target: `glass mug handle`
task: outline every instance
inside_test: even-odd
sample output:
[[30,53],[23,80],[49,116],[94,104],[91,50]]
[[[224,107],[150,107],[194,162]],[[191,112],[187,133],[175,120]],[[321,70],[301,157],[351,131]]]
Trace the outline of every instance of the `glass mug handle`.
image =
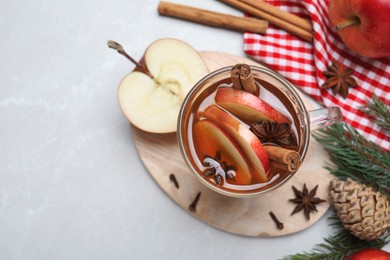
[[331,106],[333,107],[329,107],[312,110],[308,112],[310,123],[310,131],[314,131],[319,129],[324,128],[338,122],[342,121],[342,113],[340,108],[336,106]]

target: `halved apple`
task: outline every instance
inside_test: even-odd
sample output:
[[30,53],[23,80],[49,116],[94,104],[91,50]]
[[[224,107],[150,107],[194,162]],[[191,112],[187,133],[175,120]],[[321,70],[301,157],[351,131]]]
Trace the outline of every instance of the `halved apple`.
[[265,121],[275,121],[279,123],[291,123],[291,121],[284,115],[264,101],[258,97],[248,92],[226,87],[218,88],[215,98],[216,103],[234,115],[245,123],[250,124],[254,122]]
[[270,164],[268,156],[259,139],[246,127],[236,119],[232,116],[215,105],[210,105],[201,115],[218,125],[230,135],[243,151],[249,163],[252,176],[257,182],[265,182],[269,180],[267,174],[270,169]]
[[216,124],[206,119],[195,123],[193,130],[193,136],[195,147],[198,157],[202,159],[206,156],[215,156],[219,151],[221,154],[221,161],[226,161],[227,164],[233,166],[237,169],[235,179],[235,183],[241,185],[250,184],[252,177],[249,171],[249,169],[242,150],[230,136]]
[[137,68],[122,79],[120,83],[118,91],[118,99],[121,110],[130,122],[135,126],[145,131],[156,133],[167,133],[176,131],[178,113],[183,100],[188,92],[195,84],[199,80],[208,73],[208,68],[199,53],[185,42],[176,39],[168,38],[165,38],[154,41],[146,50],[142,62],[153,77],[152,78]]

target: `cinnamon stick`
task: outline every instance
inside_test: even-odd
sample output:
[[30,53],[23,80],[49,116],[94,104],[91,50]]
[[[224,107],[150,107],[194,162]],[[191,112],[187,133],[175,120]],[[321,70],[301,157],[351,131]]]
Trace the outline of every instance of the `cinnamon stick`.
[[[291,23],[289,21],[276,16],[273,15],[273,10],[269,13],[243,2],[245,0],[218,0],[224,3],[237,9],[247,13],[255,17],[266,20],[282,29],[283,29],[309,42],[312,42],[313,34],[312,30],[306,30],[307,25],[303,25],[304,28]],[[302,23],[305,24],[310,23],[310,21],[306,20],[307,21]],[[280,11],[288,14],[290,13],[280,10]],[[292,15],[294,14],[289,14]],[[310,26],[311,28],[311,23]]]
[[298,16],[288,12],[282,10],[274,6],[263,1],[253,0],[237,0],[239,1],[255,7],[255,8],[270,14],[283,20],[287,21],[292,24],[296,25],[298,27],[308,31],[313,31],[312,24],[310,20],[302,18]]
[[255,19],[257,18],[240,17],[206,10],[178,4],[168,2],[160,1],[158,8],[158,14],[178,18],[194,22],[213,26],[228,29],[244,32],[261,33],[265,33],[268,26],[268,22],[263,20]]
[[241,89],[250,93],[254,94],[257,92],[257,88],[250,66],[246,64],[236,64],[231,68],[230,73],[233,85],[233,88],[237,89]]
[[269,145],[265,145],[264,148],[270,160],[271,166],[273,168],[284,170],[288,171],[289,173],[297,171],[300,166],[302,162],[299,153],[293,150],[286,149],[281,147]]

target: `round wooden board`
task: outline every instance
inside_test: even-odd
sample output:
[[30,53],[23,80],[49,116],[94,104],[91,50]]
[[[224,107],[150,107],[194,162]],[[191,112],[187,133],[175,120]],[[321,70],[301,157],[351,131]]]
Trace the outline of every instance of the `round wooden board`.
[[[253,236],[270,237],[291,234],[302,230],[314,224],[329,208],[328,195],[327,191],[331,175],[323,169],[324,161],[328,159],[328,155],[312,137],[306,158],[300,169],[288,183],[274,191],[251,198],[240,199],[223,196],[205,187],[193,176],[182,158],[177,142],[176,134],[155,134],[147,133],[133,127],[132,132],[139,155],[147,169],[158,184],[168,195],[172,199],[186,211],[208,224],[231,233],[247,236]],[[318,204],[317,208],[318,212],[312,212],[309,222],[304,216],[303,211],[290,215],[296,205],[288,200],[295,197],[291,186],[301,190],[305,183],[309,190],[313,188],[318,184],[317,196],[328,201]],[[226,53],[205,51],[200,53],[211,71],[221,67],[242,63],[261,65],[251,60]],[[271,210],[285,226],[282,230],[277,229],[269,214]],[[190,207],[199,192],[200,196],[194,212]],[[176,188],[174,182],[169,178],[173,173],[180,187]],[[307,108],[311,108],[310,104],[306,102]]]

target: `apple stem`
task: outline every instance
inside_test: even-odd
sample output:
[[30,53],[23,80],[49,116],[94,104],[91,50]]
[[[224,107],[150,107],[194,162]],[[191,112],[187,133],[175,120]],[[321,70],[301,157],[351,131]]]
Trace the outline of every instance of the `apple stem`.
[[122,45],[114,41],[110,40],[107,43],[108,47],[115,50],[119,53],[124,56],[129,60],[135,65],[141,69],[141,71],[148,75],[150,78],[156,81],[156,80],[152,74],[151,74],[147,68],[135,60],[129,55],[126,53]]
[[338,31],[346,27],[352,26],[353,25],[357,25],[361,23],[359,18],[356,16],[355,16],[350,20],[349,20],[346,22],[342,24],[337,25],[336,27],[336,31]]

